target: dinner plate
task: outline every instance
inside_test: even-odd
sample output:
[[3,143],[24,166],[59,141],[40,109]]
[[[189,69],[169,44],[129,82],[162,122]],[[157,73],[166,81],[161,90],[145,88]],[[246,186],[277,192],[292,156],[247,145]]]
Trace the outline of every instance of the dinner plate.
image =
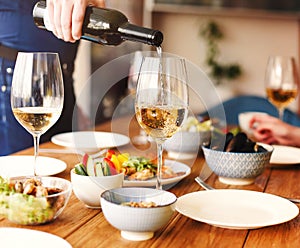
[[200,191],[187,194],[178,198],[176,205],[176,210],[180,213],[192,219],[206,223],[218,227],[233,229],[254,229],[283,223],[293,219],[299,214],[299,209],[295,204],[281,197],[266,193],[247,190],[223,189],[218,190]]
[[129,143],[130,139],[126,136],[121,134],[108,132],[78,131],[80,132],[73,132],[57,134],[51,138],[52,142],[58,145],[71,148],[75,148],[82,151],[93,151],[104,148],[108,148],[121,146]]
[[[161,181],[162,185],[164,185],[173,184],[178,182],[190,174],[191,170],[189,166],[183,163],[173,160],[165,160],[165,165],[169,166],[174,172],[184,172],[184,174],[176,177],[166,179],[162,179]],[[156,177],[151,179],[143,181],[139,180],[129,180],[125,179],[123,184],[124,186],[135,187],[152,187],[156,185]]]
[[72,246],[65,240],[55,235],[44,232],[22,228],[0,227],[0,239],[1,247],[10,248],[22,247],[39,248],[43,247],[44,248],[51,248],[55,247],[60,248],[72,248]]
[[[34,157],[29,155],[25,155],[21,156],[4,156],[0,157],[0,176],[4,177],[27,176],[31,176],[34,174],[33,169],[34,161]],[[65,170],[67,166],[65,162],[58,159],[52,158],[50,157],[38,156],[37,161],[37,165],[36,169],[37,175],[42,176],[48,176],[57,174]]]
[[274,149],[274,150],[271,156],[270,163],[273,164],[296,164],[300,163],[300,148],[288,146],[277,145],[273,145]]

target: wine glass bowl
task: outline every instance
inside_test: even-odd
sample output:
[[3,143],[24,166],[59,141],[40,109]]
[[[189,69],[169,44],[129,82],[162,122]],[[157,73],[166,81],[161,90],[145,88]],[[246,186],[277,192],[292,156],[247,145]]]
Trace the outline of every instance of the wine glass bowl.
[[286,56],[270,56],[268,60],[267,69],[266,67],[265,83],[266,93],[269,100],[278,110],[280,119],[283,119],[284,108],[288,106],[292,102],[296,99],[297,94],[298,90],[298,76],[294,58]]
[[[34,141],[34,148],[35,164],[38,154],[39,142],[40,136],[48,130],[59,118],[62,111],[64,94],[62,74],[59,58],[57,53],[31,53],[19,52],[17,58],[13,76],[11,92],[11,105],[13,113],[18,122],[30,133],[33,135]],[[34,167],[34,175],[36,175],[35,166]]]
[[157,155],[158,159],[157,178],[157,189],[161,189],[161,178],[162,156],[162,145],[165,140],[173,136],[179,129],[187,116],[188,110],[188,99],[187,76],[185,61],[184,59],[178,57],[162,54],[162,56],[147,56],[143,57],[141,67],[139,72],[135,106],[137,120],[140,125],[145,131],[157,144]]

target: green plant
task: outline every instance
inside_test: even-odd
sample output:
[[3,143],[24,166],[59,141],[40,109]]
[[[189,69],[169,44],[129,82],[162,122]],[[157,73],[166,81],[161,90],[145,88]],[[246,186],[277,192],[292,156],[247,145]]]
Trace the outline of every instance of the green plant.
[[200,34],[206,42],[207,47],[206,58],[206,63],[210,68],[210,75],[214,78],[217,85],[221,84],[223,79],[232,80],[238,78],[242,73],[241,67],[237,63],[227,64],[223,64],[217,61],[220,54],[220,50],[218,46],[218,42],[224,38],[224,35],[218,24],[214,21],[209,21],[201,27]]

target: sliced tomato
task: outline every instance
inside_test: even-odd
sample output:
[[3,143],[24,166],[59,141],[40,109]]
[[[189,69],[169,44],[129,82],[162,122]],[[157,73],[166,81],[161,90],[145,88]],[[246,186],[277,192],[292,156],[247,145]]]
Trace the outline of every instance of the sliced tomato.
[[116,151],[112,150],[109,149],[106,154],[106,158],[111,159],[112,155],[116,153],[114,152]]
[[104,158],[103,162],[104,160],[104,162],[107,166],[109,170],[109,174],[111,175],[115,175],[118,174],[117,170],[114,164],[110,159],[106,158]]

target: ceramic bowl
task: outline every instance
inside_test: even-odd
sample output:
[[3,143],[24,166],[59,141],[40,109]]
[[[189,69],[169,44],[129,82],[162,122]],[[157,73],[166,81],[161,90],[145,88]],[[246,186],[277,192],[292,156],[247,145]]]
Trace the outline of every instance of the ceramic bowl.
[[209,131],[192,132],[188,131],[180,131],[176,133],[171,137],[172,138],[166,140],[164,144],[164,149],[168,152],[168,156],[175,159],[189,159],[197,156],[197,155],[200,149],[201,151],[201,147],[205,142],[209,142],[211,136],[211,132]]
[[269,163],[273,149],[274,148],[270,145],[258,143],[261,145],[268,151],[264,152],[242,153],[234,152],[226,152],[214,150],[206,147],[202,147],[205,159],[207,164],[213,172],[219,176],[219,180],[224,183],[234,185],[245,185],[252,184],[258,176],[262,174],[265,168]]
[[[154,232],[166,225],[171,218],[175,210],[175,203],[177,199],[173,193],[166,191],[149,188],[135,187],[125,187],[116,189],[108,190],[102,193],[101,198],[102,211],[107,221],[113,226],[121,231],[121,236],[126,239],[138,241],[139,240],[146,240],[152,238],[154,234]],[[147,208],[126,206],[122,204],[133,201],[134,202],[155,202],[156,207]]]
[[[48,190],[49,195],[45,196],[35,196],[23,193],[15,193],[8,195],[4,193],[0,193],[0,215],[5,216],[9,220],[15,223],[23,225],[37,225],[46,223],[50,222],[54,220],[62,213],[68,202],[72,191],[72,186],[70,181],[61,178],[55,177],[38,177],[43,187],[49,188],[53,189],[51,195]],[[10,180],[17,181],[23,183],[27,180],[33,180],[29,177],[19,177],[17,178],[13,178]],[[31,183],[32,187],[31,193],[36,192],[37,189]],[[25,186],[21,187],[25,192]],[[55,193],[57,189],[62,191]],[[28,187],[27,190],[28,193]]]
[[101,193],[108,189],[117,188],[122,187],[124,178],[124,174],[122,173],[116,175],[108,176],[89,176],[79,175],[75,173],[75,169],[71,169],[71,180],[73,188],[73,191],[75,195],[80,201],[84,203],[86,207],[91,208],[101,208],[100,201],[100,197]]

